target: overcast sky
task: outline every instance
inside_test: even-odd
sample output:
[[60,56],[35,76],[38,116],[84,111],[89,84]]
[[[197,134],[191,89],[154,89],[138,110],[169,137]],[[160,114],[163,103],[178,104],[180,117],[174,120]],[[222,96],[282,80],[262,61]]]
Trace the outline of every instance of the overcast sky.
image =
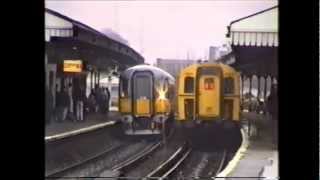
[[278,1],[270,0],[222,0],[200,1],[157,1],[153,0],[147,1],[116,1],[98,0],[86,1],[82,0],[78,1],[46,0],[46,7],[90,26],[99,31],[108,28],[113,30],[118,33],[129,42],[129,45],[142,55],[145,59],[147,63],[153,64],[157,58],[186,59],[189,51],[189,59],[203,59],[208,57],[209,50],[209,46],[220,46],[226,42],[225,34],[227,33],[227,27],[232,21],[268,8],[277,5]]

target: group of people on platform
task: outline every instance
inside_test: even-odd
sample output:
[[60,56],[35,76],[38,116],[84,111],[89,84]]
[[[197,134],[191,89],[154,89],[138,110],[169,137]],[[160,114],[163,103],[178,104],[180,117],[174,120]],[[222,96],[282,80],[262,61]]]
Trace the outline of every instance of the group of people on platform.
[[252,101],[249,105],[248,110],[250,112],[254,112],[258,114],[262,114],[267,115],[267,116],[270,121],[270,123],[272,126],[271,128],[273,137],[272,138],[274,145],[277,141],[278,135],[278,101],[277,84],[272,84],[270,94],[265,100],[264,102],[260,100],[256,101]]
[[53,95],[47,86],[46,89],[46,123],[49,124],[53,120],[58,122],[62,122],[68,119],[73,121],[77,121],[81,122],[85,120],[84,114],[89,113],[95,113],[99,112],[104,114],[108,114],[109,110],[110,93],[108,88],[103,88],[96,85],[94,89],[92,89],[90,94],[87,98],[86,95],[85,89],[82,85],[78,86],[74,86],[70,83],[67,87],[62,87],[60,91],[58,89],[56,85],[55,107],[53,101]]

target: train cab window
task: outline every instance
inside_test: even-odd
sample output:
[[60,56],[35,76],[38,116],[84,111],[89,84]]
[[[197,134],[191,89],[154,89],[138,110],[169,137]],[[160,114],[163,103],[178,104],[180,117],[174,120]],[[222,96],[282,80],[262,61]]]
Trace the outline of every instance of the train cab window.
[[226,78],[224,80],[224,94],[233,94],[234,92],[234,79],[230,77]]
[[184,88],[184,92],[187,93],[193,93],[194,91],[194,78],[192,77],[186,77],[185,79]]
[[204,89],[207,90],[213,90],[214,88],[214,79],[212,78],[206,78],[204,81]]
[[135,99],[138,99],[143,97],[149,99],[153,98],[152,97],[152,80],[150,75],[148,74],[138,74],[140,75],[135,75],[134,82],[134,95]]
[[128,97],[128,79],[124,78],[120,78],[120,95],[121,99],[123,97]]

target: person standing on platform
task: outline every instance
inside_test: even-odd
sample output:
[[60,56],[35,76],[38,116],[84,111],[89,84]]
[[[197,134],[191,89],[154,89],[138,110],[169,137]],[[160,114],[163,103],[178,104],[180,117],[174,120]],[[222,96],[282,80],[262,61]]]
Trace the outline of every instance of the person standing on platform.
[[58,88],[58,84],[56,84],[56,87],[55,92],[56,90],[55,96],[55,100],[54,115],[54,119],[56,122],[60,121],[60,116],[59,112],[60,114],[61,100],[61,93],[59,89]]
[[71,83],[69,83],[68,88],[68,95],[70,103],[69,107],[68,108],[68,115],[71,120],[75,119],[74,118],[74,105],[73,92],[73,88]]
[[96,93],[96,99],[98,106],[98,111],[99,113],[103,113],[104,106],[102,105],[104,104],[103,95],[102,88],[99,88],[98,86]]
[[81,85],[80,87],[75,89],[76,106],[76,117],[77,121],[83,121],[84,119],[84,108],[85,94],[84,89]]
[[106,88],[101,88],[101,99],[102,97],[101,102],[101,113],[105,114],[106,112],[106,107],[107,95],[105,89]]
[[85,114],[86,116],[85,112],[85,108],[88,101],[86,95],[86,90],[85,86],[81,86],[81,98],[82,104],[80,118],[82,121],[85,121]]
[[106,112],[108,116],[109,110],[110,98],[111,98],[109,89],[107,86],[106,91]]
[[59,121],[65,121],[67,116],[69,105],[70,107],[70,99],[68,95],[68,91],[67,87],[64,87],[62,92],[60,93],[59,102],[60,100],[59,110],[59,114],[60,116]]
[[96,83],[94,91],[96,105],[95,108],[95,112],[100,112],[101,108],[100,105],[101,107],[101,98],[100,89]]
[[271,116],[270,118],[272,125],[272,141],[275,146],[277,141],[278,135],[278,101],[277,86],[276,84],[272,84],[270,95],[268,98],[268,102],[267,107],[268,105],[268,110]]
[[46,85],[46,123],[47,125],[51,123],[51,119],[53,116],[53,97],[52,93],[48,87]]
[[94,89],[91,89],[91,91],[89,95],[88,100],[89,111],[90,113],[95,112],[96,106],[96,99]]

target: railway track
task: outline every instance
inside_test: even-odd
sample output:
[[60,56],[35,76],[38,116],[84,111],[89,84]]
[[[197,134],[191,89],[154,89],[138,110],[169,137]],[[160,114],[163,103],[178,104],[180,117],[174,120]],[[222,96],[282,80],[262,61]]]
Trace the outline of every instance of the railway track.
[[227,160],[227,151],[219,152],[201,152],[194,150],[193,150],[182,166],[181,166],[173,173],[171,177],[166,179],[169,179],[202,179],[215,179],[225,166],[225,164]]
[[[46,179],[56,179],[61,178],[61,179],[65,178],[72,179],[72,178],[76,179],[82,177],[99,177],[97,176],[106,169],[112,169],[117,170],[124,169],[130,164],[134,163],[133,156],[136,160],[140,160],[136,154],[141,154],[137,152],[148,152],[148,150],[155,148],[157,144],[156,143],[151,145],[148,143],[142,141],[137,143],[127,144],[129,143],[123,143],[119,145],[111,147],[102,152],[95,155],[89,158],[83,159],[84,160],[69,165],[63,168],[52,171],[46,174]],[[130,158],[128,157],[133,157],[128,160],[124,160]]]
[[161,164],[155,169],[147,175],[145,179],[164,179],[169,177],[171,173],[173,173],[178,167],[188,156],[192,150],[187,142],[185,142],[182,146],[177,149],[166,161]]
[[119,172],[124,173],[139,162],[146,158],[148,156],[158,148],[161,146],[162,142],[157,142],[159,143],[155,143],[147,147],[139,153],[138,153],[129,159],[126,160],[116,165],[111,168],[112,171],[121,171]]
[[224,165],[225,166],[227,158],[227,152],[228,151],[224,150],[220,161],[219,164],[218,169],[217,169],[213,178],[214,179],[216,179],[218,175],[223,169]]
[[[203,157],[204,161],[209,161],[209,164],[204,163],[203,168],[197,173],[193,173],[194,176],[190,176],[192,173],[185,177],[179,176],[179,172],[184,171],[188,172],[193,170],[184,167],[190,163],[190,159],[194,158],[191,162],[192,166],[197,166],[196,163],[201,164],[198,159],[205,154],[192,149],[190,144],[186,141],[183,141],[175,136],[169,144],[164,144],[163,141],[153,143],[139,142],[132,143],[131,146],[128,142],[115,146],[113,146],[96,155],[58,170],[52,171],[46,174],[46,179],[57,179],[61,178],[76,179],[84,177],[100,177],[111,175],[115,178],[126,179],[143,179],[147,180],[152,179],[184,179],[189,177],[193,179],[206,178],[215,179],[219,172],[222,171],[227,159],[227,151],[224,151],[213,157]],[[174,132],[171,132],[167,139],[172,138]],[[126,151],[131,148],[131,153],[124,153],[121,151]],[[128,178],[124,176],[128,174]],[[129,176],[133,174],[136,176]]]
[[75,169],[88,163],[93,163],[93,161],[97,161],[98,159],[102,158],[107,155],[110,154],[116,150],[119,149],[124,146],[123,144],[118,146],[113,146],[98,154],[89,158],[87,158],[81,161],[77,162],[74,163],[61,169],[59,169],[52,171],[47,174],[46,173],[46,178],[58,178],[62,177],[69,172],[75,170]]
[[115,147],[122,143],[121,137],[119,131],[119,126],[114,125],[114,126],[105,127],[92,131],[74,136],[61,139],[55,141],[47,142],[45,145],[45,176],[49,175],[58,170],[66,168],[86,159],[93,157],[96,155],[104,152],[111,147]]

